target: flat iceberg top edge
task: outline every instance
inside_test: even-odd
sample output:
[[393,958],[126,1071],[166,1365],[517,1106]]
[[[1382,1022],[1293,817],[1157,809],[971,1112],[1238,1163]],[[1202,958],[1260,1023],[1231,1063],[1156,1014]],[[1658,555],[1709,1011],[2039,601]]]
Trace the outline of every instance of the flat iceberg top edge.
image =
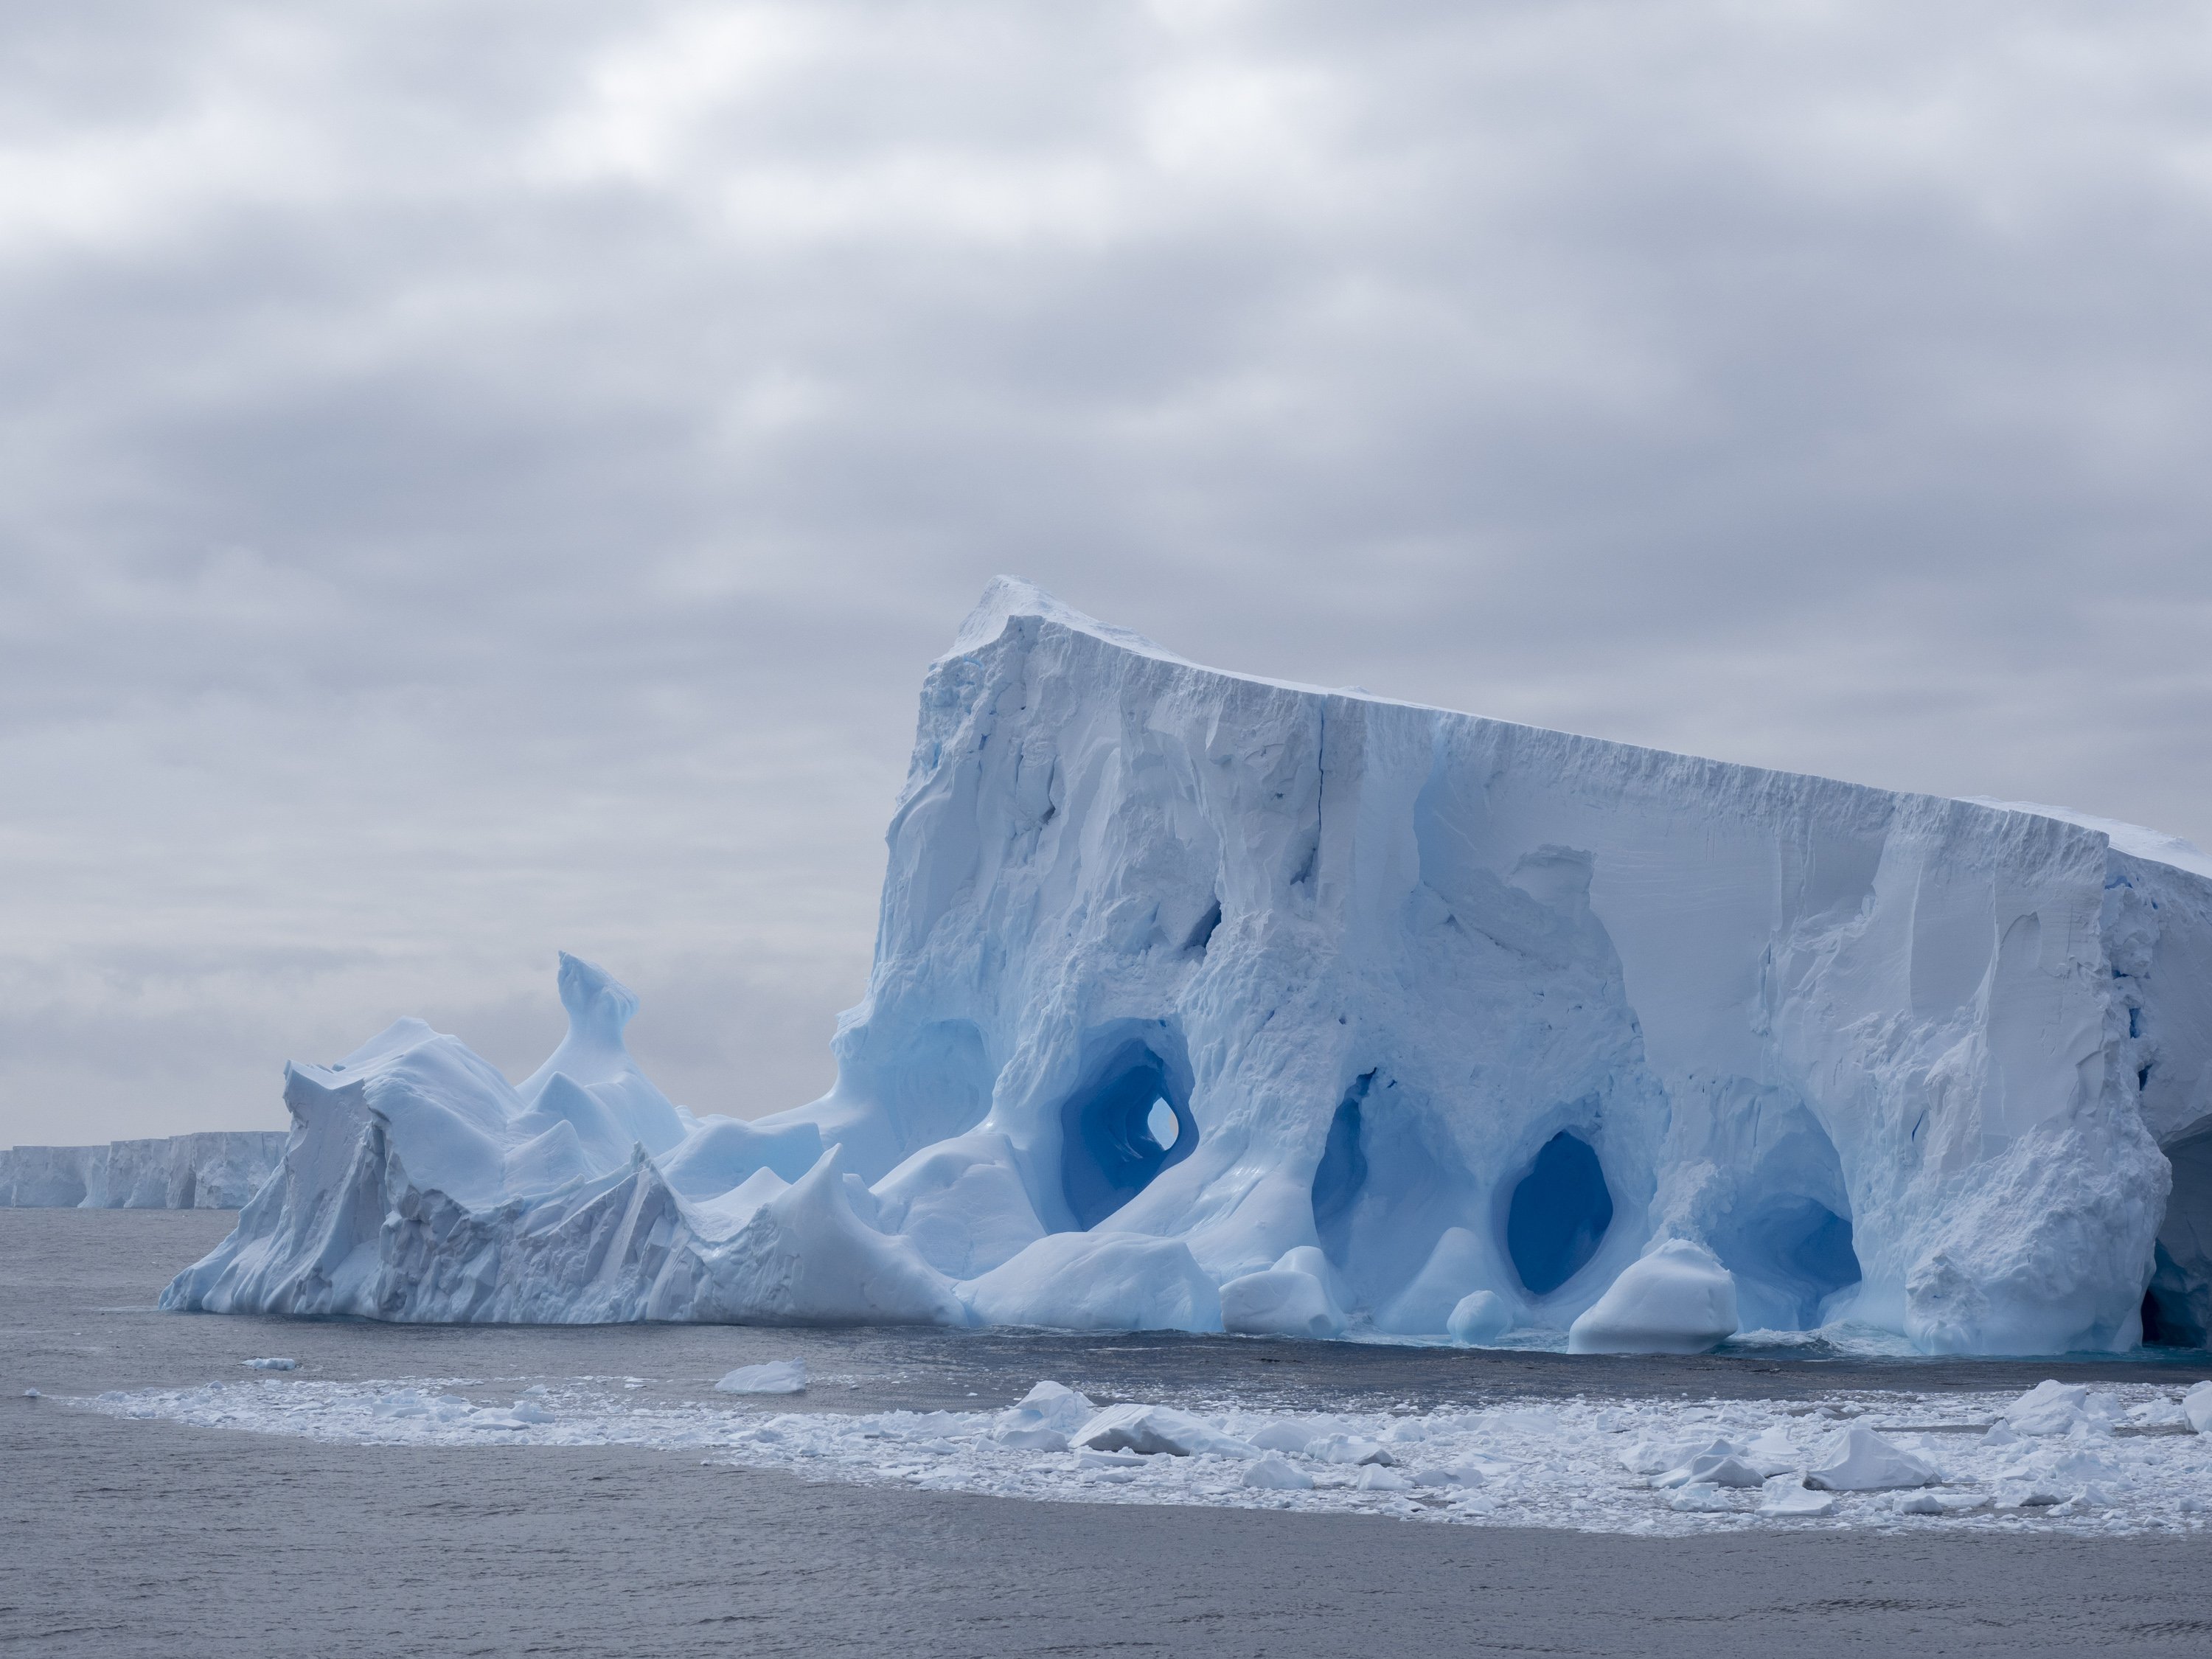
[[1585,735],[1380,694],[1360,686],[1328,687],[1196,663],[1132,630],[1100,621],[1063,603],[1026,578],[1002,574],[994,579],[939,664],[973,654],[997,642],[1009,623],[1018,617],[1087,636],[1107,646],[1206,676],[1297,695],[1399,708],[1571,744],[1630,770],[1687,767],[1736,776],[1750,789],[1763,786],[1784,795],[1808,791],[1851,791],[1887,801],[1912,800],[2043,819],[2099,835],[2124,855],[2170,866],[2212,884],[2212,856],[2181,837],[2150,827],[2041,803],[1901,791],[1813,774],[1722,760],[1684,751]]
[[2212,886],[2185,843],[2076,815],[1876,789],[1201,667],[1002,576],[924,678],[913,763],[891,823],[875,962],[866,996],[839,1024],[836,1085],[818,1102],[749,1119],[693,1115],[654,1089],[623,1045],[635,997],[599,967],[561,958],[568,1036],[520,1086],[418,1021],[394,1026],[337,1066],[293,1068],[284,1160],[222,1245],[169,1287],[169,1307],[435,1321],[896,1321],[1512,1344],[1547,1340],[1577,1352],[1708,1350],[1739,1329],[1873,1326],[1931,1352],[2058,1352],[2203,1340],[2212,1322]]

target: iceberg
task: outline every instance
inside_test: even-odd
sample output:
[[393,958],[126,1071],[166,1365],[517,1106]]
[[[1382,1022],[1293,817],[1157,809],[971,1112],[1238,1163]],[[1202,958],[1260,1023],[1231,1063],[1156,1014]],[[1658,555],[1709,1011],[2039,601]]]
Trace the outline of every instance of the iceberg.
[[222,1245],[168,1287],[166,1307],[428,1321],[877,1321],[1495,1340],[1509,1330],[1583,1331],[1589,1346],[1709,1347],[1742,1327],[1798,1331],[1848,1317],[1941,1353],[2108,1352],[2212,1328],[2212,860],[2170,837],[2051,809],[1886,792],[1205,668],[1002,577],[924,679],[914,759],[894,815],[872,977],[836,1035],[836,1084],[821,1100],[750,1121],[695,1116],[656,1091],[623,1047],[635,999],[601,968],[561,959],[568,1036],[518,1086],[451,1037],[404,1020],[335,1065],[289,1067],[283,1162]]
[[0,1207],[230,1209],[241,1207],[276,1169],[287,1138],[283,1131],[197,1132],[173,1137],[123,1139],[94,1146],[22,1146],[0,1151]]

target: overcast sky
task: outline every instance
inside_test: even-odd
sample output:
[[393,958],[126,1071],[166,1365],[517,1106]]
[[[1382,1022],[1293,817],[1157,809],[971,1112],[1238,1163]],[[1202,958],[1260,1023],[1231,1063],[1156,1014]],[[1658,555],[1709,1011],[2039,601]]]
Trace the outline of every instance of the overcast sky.
[[643,995],[633,1044],[668,1092],[697,1109],[757,1115],[825,1087],[833,1017],[864,985],[887,815],[906,760],[918,679],[993,572],[1009,569],[1201,661],[1892,787],[2050,800],[2212,840],[2212,23],[2199,4],[1572,3],[768,4],[80,0],[0,15],[0,1145],[283,1123],[282,1061],[335,1057],[403,1012],[422,1014],[520,1075],[558,1037],[555,950],[600,959]]

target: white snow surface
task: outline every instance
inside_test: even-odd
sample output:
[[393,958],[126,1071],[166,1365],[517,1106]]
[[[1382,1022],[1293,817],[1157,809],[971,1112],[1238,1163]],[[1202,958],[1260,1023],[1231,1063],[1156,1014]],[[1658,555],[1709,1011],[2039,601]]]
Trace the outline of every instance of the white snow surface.
[[[866,998],[840,1022],[836,1087],[814,1103],[750,1121],[691,1115],[652,1086],[623,1044],[636,999],[600,968],[561,959],[569,1034],[543,1068],[515,1086],[453,1038],[403,1020],[337,1064],[289,1068],[284,1163],[222,1246],[169,1286],[167,1307],[431,1321],[908,1321],[1448,1339],[1555,1340],[1617,1289],[1635,1318],[1600,1317],[1609,1346],[1708,1346],[1742,1327],[1788,1332],[1853,1320],[1936,1352],[2053,1352],[2133,1347],[2148,1284],[2163,1335],[2201,1341],[2212,1322],[2212,881],[2201,855],[2165,837],[2048,811],[1891,793],[1208,670],[1001,578],[926,679],[910,773],[891,823],[876,959]],[[1713,1265],[1696,1295],[1680,1267],[1692,1257]]]
[[[2201,1529],[2212,1514],[2212,1437],[2188,1431],[2174,1389],[2129,1384],[2107,1391],[2115,1413],[2055,1436],[2023,1439],[1992,1428],[2013,1401],[2007,1395],[1851,1395],[1821,1401],[1575,1399],[1421,1412],[1285,1413],[1218,1402],[1095,1404],[1079,1392],[1048,1382],[1007,1411],[780,1411],[764,1405],[638,1402],[636,1378],[429,1378],[352,1382],[285,1380],[108,1394],[79,1403],[112,1415],[364,1444],[634,1446],[697,1450],[708,1462],[791,1471],[804,1478],[1064,1501],[1159,1503],[1376,1513],[1419,1520],[1667,1534],[1781,1526],[1901,1531],[1924,1526],[2123,1534]],[[1808,1486],[1816,1471],[1840,1490]]]

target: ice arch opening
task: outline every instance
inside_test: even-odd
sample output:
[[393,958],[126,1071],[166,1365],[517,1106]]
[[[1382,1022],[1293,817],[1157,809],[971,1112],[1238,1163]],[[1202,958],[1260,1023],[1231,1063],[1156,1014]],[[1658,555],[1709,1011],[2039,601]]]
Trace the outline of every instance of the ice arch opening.
[[1589,1143],[1571,1132],[1560,1131],[1546,1142],[1514,1190],[1508,1208],[1506,1238],[1508,1255],[1523,1285],[1533,1295],[1542,1297],[1560,1287],[1592,1259],[1611,1224],[1615,1209],[1600,1158]]
[[[1142,1039],[1127,1038],[1113,1046],[1061,1105],[1063,1194],[1078,1227],[1087,1231],[1122,1207],[1164,1170],[1188,1157],[1196,1146],[1199,1132],[1188,1108],[1184,1067]],[[1160,1134],[1171,1126],[1173,1131],[1164,1142]]]
[[1860,1282],[1862,1275],[1850,1219],[1815,1199],[1795,1195],[1771,1199],[1757,1206],[1735,1232],[1721,1259],[1736,1273],[1747,1304],[1752,1297],[1742,1287],[1753,1283],[1781,1304],[1778,1311],[1749,1314],[1746,1320],[1780,1328],[1814,1329],[1822,1321],[1822,1304],[1830,1297]]
[[1741,1328],[1812,1329],[1826,1322],[1829,1299],[1862,1282],[1847,1188],[1835,1146],[1814,1115],[1803,1103],[1777,1097],[1762,1101],[1747,1118],[1756,1152],[1743,1158],[1751,1170],[1713,1226],[1708,1242],[1737,1282]]
[[1311,1204],[1316,1235],[1326,1256],[1339,1267],[1345,1266],[1349,1256],[1352,1216],[1368,1177],[1368,1165],[1362,1143],[1363,1118],[1362,1103],[1376,1075],[1370,1072],[1361,1076],[1335,1110],[1311,1187]]
[[2153,1276],[2142,1303],[2144,1343],[2154,1346],[2198,1348],[2212,1346],[2212,1130],[2195,1130],[2163,1147],[2172,1172],[2172,1187],[2154,1248]]

